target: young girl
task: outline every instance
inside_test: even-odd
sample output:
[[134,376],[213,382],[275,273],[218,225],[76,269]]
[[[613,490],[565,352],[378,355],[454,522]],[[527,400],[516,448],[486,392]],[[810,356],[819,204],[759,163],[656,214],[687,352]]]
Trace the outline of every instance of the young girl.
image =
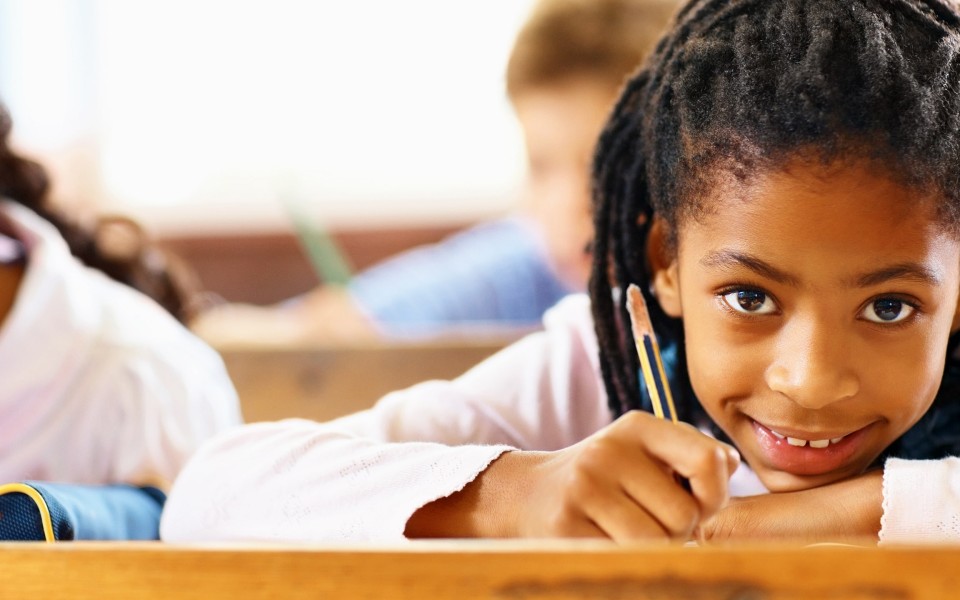
[[163,485],[173,479],[190,453],[205,439],[241,422],[237,397],[219,356],[182,326],[165,308],[185,319],[188,308],[180,287],[159,256],[138,246],[131,223],[120,221],[95,235],[70,222],[48,205],[46,175],[40,166],[17,155],[7,144],[12,125],[7,111],[0,106],[0,379],[0,484],[28,479],[83,484],[121,483]]
[[[589,298],[572,296],[546,316],[546,331],[523,340],[451,382],[429,382],[386,396],[374,409],[325,424],[295,421],[248,426],[202,448],[175,483],[161,533],[168,539],[391,539],[428,536],[596,536],[622,541],[645,538],[791,537],[808,541],[870,537],[884,541],[960,538],[956,523],[960,410],[955,334],[960,323],[960,12],[942,0],[701,0],[687,4],[647,65],[626,85],[602,136],[595,159],[595,258]],[[645,291],[684,425],[657,420],[645,410],[623,291],[632,282]]]

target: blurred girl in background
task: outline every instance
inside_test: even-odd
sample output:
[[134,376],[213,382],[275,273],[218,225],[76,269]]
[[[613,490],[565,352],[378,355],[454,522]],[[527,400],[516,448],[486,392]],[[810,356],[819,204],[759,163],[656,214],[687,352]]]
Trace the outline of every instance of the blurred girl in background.
[[0,105],[0,381],[0,483],[27,479],[87,484],[120,483],[161,485],[172,480],[193,450],[207,438],[241,422],[237,397],[220,357],[180,323],[189,317],[189,304],[183,280],[164,256],[144,243],[142,232],[131,221],[115,220],[88,231],[50,205],[48,176],[40,165],[16,154],[9,144],[12,122],[7,110]]

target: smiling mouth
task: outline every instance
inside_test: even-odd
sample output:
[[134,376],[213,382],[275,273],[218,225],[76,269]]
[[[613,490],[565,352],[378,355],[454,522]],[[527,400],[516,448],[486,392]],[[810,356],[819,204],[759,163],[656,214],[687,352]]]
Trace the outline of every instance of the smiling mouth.
[[828,434],[808,434],[803,437],[800,431],[790,431],[790,435],[763,425],[756,421],[751,420],[759,449],[764,462],[775,469],[800,476],[822,475],[846,468],[863,447],[866,438],[864,433],[871,427],[868,425],[831,438]]

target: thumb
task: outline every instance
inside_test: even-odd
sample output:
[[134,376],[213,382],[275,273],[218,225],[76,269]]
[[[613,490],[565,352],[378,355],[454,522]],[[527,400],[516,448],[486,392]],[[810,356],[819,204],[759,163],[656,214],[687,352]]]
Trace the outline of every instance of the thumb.
[[728,444],[722,444],[727,456],[727,472],[729,477],[736,471],[740,464],[741,460],[739,452],[732,446]]
[[[737,501],[731,500],[717,512],[699,523],[692,534],[692,538],[701,544],[716,540],[729,538],[732,527],[731,522],[737,508],[730,508],[730,504]],[[727,475],[728,479],[738,469],[741,459],[739,452],[731,445],[720,442],[726,454],[727,464]]]

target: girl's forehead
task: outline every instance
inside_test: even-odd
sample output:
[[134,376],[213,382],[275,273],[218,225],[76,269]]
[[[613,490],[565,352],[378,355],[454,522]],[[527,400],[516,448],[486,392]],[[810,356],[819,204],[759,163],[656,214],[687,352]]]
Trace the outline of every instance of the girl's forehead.
[[862,213],[887,219],[921,217],[937,222],[950,199],[926,185],[908,183],[905,178],[894,177],[884,166],[866,162],[836,161],[825,163],[818,160],[796,158],[776,168],[763,168],[746,175],[736,175],[724,169],[716,170],[698,189],[691,213],[694,217],[740,213],[754,213],[766,209],[800,216],[807,214],[810,220],[821,220],[832,213]]
[[747,178],[719,177],[702,194],[695,213],[678,219],[680,250],[693,231],[701,241],[714,237],[717,243],[762,244],[775,249],[781,247],[800,251],[811,246],[825,246],[840,252],[853,246],[882,249],[893,243],[921,244],[946,236],[956,238],[945,224],[942,209],[945,198],[922,187],[907,185],[865,164],[824,164],[816,162],[794,162],[783,168],[759,172]]

